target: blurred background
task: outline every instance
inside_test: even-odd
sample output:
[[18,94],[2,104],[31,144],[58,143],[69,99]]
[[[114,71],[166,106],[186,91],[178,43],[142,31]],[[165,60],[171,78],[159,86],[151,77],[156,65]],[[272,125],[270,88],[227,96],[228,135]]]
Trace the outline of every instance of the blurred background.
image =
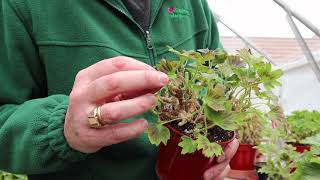
[[[294,111],[303,109],[312,110],[320,110],[320,82],[307,59],[298,42],[286,16],[287,12],[274,1],[270,0],[207,0],[210,6],[216,15],[222,43],[225,49],[230,52],[246,47],[253,48],[244,43],[235,33],[230,30],[230,28],[247,40],[252,45],[265,55],[273,62],[274,66],[280,68],[284,71],[284,75],[282,79],[282,86],[279,90],[280,102],[283,106],[286,114],[289,114]],[[291,10],[297,13],[315,26],[319,31],[320,25],[320,13],[319,9],[320,5],[320,0],[282,0]],[[293,18],[294,22],[312,53],[314,58],[317,62],[318,68],[320,64],[320,38],[313,32],[294,17]],[[254,53],[259,54],[256,50]]]

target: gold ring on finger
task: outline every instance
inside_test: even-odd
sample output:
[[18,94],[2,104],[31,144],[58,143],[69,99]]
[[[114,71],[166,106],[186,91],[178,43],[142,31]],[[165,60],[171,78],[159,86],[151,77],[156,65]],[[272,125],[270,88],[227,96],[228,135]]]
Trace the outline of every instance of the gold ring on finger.
[[98,106],[94,108],[88,115],[88,122],[90,127],[93,128],[98,128],[102,126],[101,119],[101,106]]

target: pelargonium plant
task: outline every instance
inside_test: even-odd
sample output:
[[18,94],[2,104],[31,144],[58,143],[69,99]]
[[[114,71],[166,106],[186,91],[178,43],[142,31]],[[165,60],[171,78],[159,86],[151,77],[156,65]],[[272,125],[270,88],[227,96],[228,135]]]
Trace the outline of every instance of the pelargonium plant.
[[290,115],[287,117],[287,121],[289,125],[289,131],[290,135],[288,141],[297,144],[302,144],[305,139],[309,137],[315,136],[320,133],[320,112],[316,111],[310,111],[305,110],[301,111],[295,111]]
[[277,128],[269,129],[264,129],[262,133],[268,135],[269,141],[260,144],[256,147],[259,151],[265,157],[266,161],[263,165],[259,170],[260,173],[264,173],[268,175],[268,179],[273,180],[298,180],[305,179],[310,180],[315,179],[313,180],[319,179],[320,165],[320,144],[319,146],[320,138],[320,134],[316,136],[305,139],[306,142],[313,146],[311,151],[305,151],[302,153],[297,152],[295,147],[290,144],[283,143],[283,140],[286,139],[286,136],[290,136],[290,134],[285,135],[284,132],[283,126],[278,126]]
[[275,87],[280,85],[279,79],[282,74],[282,70],[273,70],[271,64],[265,61],[263,57],[259,57],[251,54],[250,50],[243,49],[239,50],[237,54],[232,55],[220,50],[212,50],[204,49],[196,51],[186,51],[180,52],[170,48],[171,52],[178,56],[178,60],[173,60],[163,59],[156,67],[156,69],[165,73],[169,76],[170,80],[168,85],[162,88],[157,95],[159,101],[153,111],[158,117],[157,123],[150,123],[147,131],[149,139],[152,144],[158,145],[161,143],[166,144],[170,137],[170,133],[169,126],[179,131],[184,134],[179,145],[182,149],[181,154],[192,153],[198,150],[202,150],[203,155],[207,157],[219,156],[224,152],[219,143],[232,139],[235,130],[245,129],[249,132],[244,132],[242,136],[250,137],[260,132],[252,133],[256,130],[250,127],[254,121],[264,127],[268,119],[268,115],[272,113],[277,105],[273,104],[275,97],[272,91]]

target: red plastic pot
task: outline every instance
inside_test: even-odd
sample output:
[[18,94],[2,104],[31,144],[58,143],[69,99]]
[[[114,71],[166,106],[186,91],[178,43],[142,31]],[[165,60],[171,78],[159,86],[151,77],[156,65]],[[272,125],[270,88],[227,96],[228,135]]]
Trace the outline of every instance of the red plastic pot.
[[252,145],[248,144],[240,144],[238,149],[234,157],[231,159],[230,164],[231,169],[236,170],[253,170],[255,169],[254,164],[255,159],[256,149],[254,149]]
[[311,146],[309,145],[296,144],[292,145],[295,147],[297,152],[302,153],[305,151],[310,151],[311,150]]
[[[169,126],[166,126],[170,129],[171,136],[166,145],[165,146],[162,142],[159,149],[158,156],[156,166],[156,172],[158,176],[161,180],[198,180],[202,179],[203,172],[216,163],[216,157],[209,158],[205,157],[202,153],[202,151],[196,151],[195,153],[182,155],[181,153],[181,149],[178,145],[183,134],[180,132]],[[218,143],[223,147],[224,147],[233,140],[235,136],[227,142]]]

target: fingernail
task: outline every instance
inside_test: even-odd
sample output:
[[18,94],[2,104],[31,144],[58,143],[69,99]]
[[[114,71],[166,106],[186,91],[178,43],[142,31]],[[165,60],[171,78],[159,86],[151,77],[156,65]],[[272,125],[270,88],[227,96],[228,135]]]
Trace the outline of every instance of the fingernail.
[[154,105],[156,101],[156,99],[155,95],[150,93],[151,94],[148,94],[146,95],[148,100],[150,103],[150,104]]
[[161,85],[166,85],[167,84],[169,80],[168,76],[164,73],[161,72],[158,78],[159,78],[159,82],[160,80]]
[[148,122],[149,121],[145,120],[143,122],[143,127],[146,128],[148,127]]

